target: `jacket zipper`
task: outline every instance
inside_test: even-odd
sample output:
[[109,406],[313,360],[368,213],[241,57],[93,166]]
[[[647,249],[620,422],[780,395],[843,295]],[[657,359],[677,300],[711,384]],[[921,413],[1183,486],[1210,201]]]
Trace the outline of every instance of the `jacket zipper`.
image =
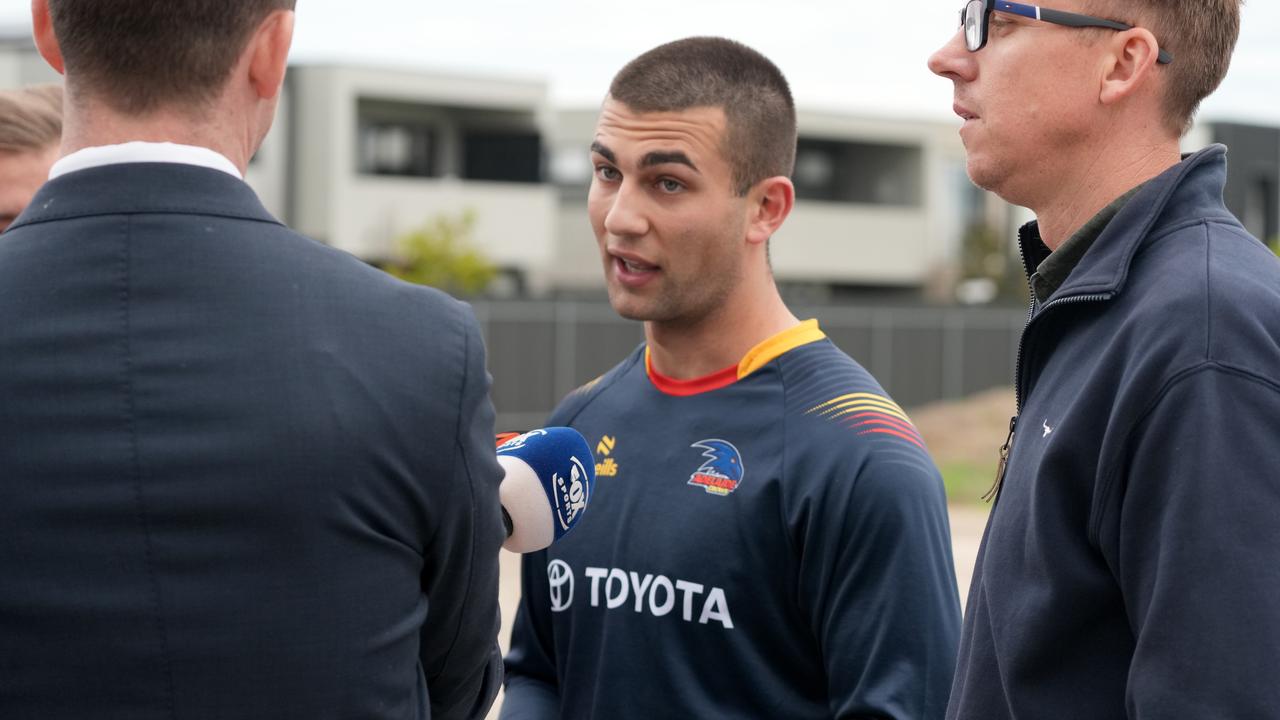
[[984,501],[989,502],[998,497],[1006,469],[1017,422],[1019,416],[1016,414],[1010,419],[1009,432],[1004,443],[999,450],[999,461],[995,481],[989,490],[980,498]]
[[[1023,397],[1023,355],[1025,339],[1031,323],[1035,317],[1036,299],[1034,288],[1028,273],[1027,282],[1030,300],[1027,318],[1019,341],[1015,364],[1015,413],[1011,418],[1008,436],[999,450],[999,460],[995,479],[990,489],[982,496],[982,500],[997,504],[1010,457],[1018,420],[1022,411]],[[1069,296],[1056,299],[1044,305],[1040,310],[1040,318],[1051,308],[1063,304],[1106,301],[1114,295],[1110,293]],[[1025,253],[1019,241],[1019,253],[1024,268],[1026,268]]]

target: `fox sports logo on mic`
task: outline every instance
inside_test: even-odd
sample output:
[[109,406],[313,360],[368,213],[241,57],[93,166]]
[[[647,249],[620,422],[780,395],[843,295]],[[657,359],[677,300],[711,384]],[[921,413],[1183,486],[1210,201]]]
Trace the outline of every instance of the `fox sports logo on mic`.
[[567,475],[560,472],[554,473],[552,479],[555,490],[557,520],[562,530],[567,530],[580,512],[584,510],[589,500],[590,487],[586,481],[587,472],[581,460],[575,456],[571,456]]

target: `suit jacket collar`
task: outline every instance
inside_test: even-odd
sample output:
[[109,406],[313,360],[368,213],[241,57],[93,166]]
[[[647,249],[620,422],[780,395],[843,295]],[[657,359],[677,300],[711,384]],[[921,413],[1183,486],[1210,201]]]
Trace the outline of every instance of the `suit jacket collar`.
[[69,173],[49,181],[38,192],[9,229],[56,220],[104,215],[131,214],[191,214],[243,219],[282,224],[265,209],[252,189],[244,182],[221,171],[179,163],[128,163],[94,167]]

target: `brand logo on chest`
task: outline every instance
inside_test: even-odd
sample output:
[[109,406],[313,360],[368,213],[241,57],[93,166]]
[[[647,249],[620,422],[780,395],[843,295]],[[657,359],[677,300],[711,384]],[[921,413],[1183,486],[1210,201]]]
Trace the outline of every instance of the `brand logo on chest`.
[[551,606],[552,612],[562,612],[571,606],[574,594],[574,575],[571,567],[564,560],[555,559],[548,564],[548,576]]
[[619,470],[618,462],[611,455],[617,443],[616,438],[610,435],[604,435],[596,447],[597,460],[596,465],[596,477],[617,477]]
[[[589,604],[591,608],[603,608],[608,611],[630,608],[637,613],[659,618],[674,614],[686,623],[710,624],[715,623],[728,630],[733,630],[734,626],[725,590],[719,587],[672,577],[664,574],[640,573],[619,568],[586,566],[583,573],[590,581]],[[575,577],[573,567],[562,559],[553,559],[547,566],[549,597],[552,612],[563,613],[573,606],[575,597]]]

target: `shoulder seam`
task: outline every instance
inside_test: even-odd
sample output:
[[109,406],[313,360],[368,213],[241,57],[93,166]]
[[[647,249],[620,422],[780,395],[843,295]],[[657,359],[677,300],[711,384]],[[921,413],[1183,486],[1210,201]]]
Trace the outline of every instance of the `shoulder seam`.
[[[1248,369],[1227,363],[1207,359],[1195,365],[1185,368],[1171,376],[1159,389],[1148,404],[1124,432],[1125,441],[1119,447],[1127,447],[1133,435],[1148,419],[1169,393],[1183,381],[1205,372],[1219,372],[1239,377],[1266,387],[1276,394],[1280,394],[1280,380],[1264,377]],[[1100,544],[1100,529],[1111,504],[1120,471],[1121,458],[1107,458],[1099,466],[1105,468],[1102,482],[1093,501],[1087,532],[1088,540],[1096,546]]]
[[[627,358],[600,377],[597,386],[586,391],[590,396],[583,400],[573,412],[562,420],[563,426],[571,426],[578,416],[583,412],[617,381],[618,377],[630,369],[635,363],[637,355],[634,351]],[[576,390],[570,392],[566,398],[572,395]]]
[[[469,362],[471,350],[469,334],[467,330],[466,317],[459,317],[458,307],[454,305],[449,305],[450,314],[454,320],[461,320],[460,325],[455,325],[455,331],[460,330],[462,351],[461,356],[461,370],[459,374],[454,401],[450,407],[461,408],[469,373]],[[457,450],[462,448],[461,434],[464,428],[463,412],[454,412],[455,430],[453,448]],[[465,463],[465,458],[460,460],[456,452],[449,469],[449,477],[455,477],[459,462]],[[430,537],[426,538],[423,548],[429,548],[434,542],[440,530],[439,523],[433,529]],[[469,488],[469,493],[474,492]]]

